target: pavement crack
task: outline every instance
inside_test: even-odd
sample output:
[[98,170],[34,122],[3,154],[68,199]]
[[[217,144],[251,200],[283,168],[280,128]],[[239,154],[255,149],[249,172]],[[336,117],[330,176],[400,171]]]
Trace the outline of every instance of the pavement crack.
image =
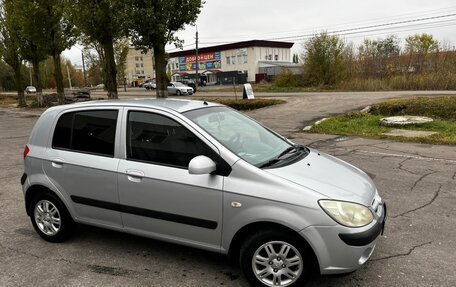
[[406,158],[406,159],[398,163],[398,165],[397,169],[404,171],[408,173],[416,175],[416,173],[409,170],[404,167],[405,162],[411,159],[412,158]]
[[415,187],[416,187],[418,183],[422,181],[423,179],[432,174],[437,173],[434,171],[427,173],[423,175],[415,181],[411,188],[410,187],[410,191],[413,191]]
[[399,214],[394,216],[391,216],[391,218],[395,218],[403,216],[412,212],[414,212],[421,209],[426,207],[430,205],[436,200],[439,195],[442,188],[442,184],[439,184],[439,187],[430,201],[425,204],[418,207],[405,212]]
[[378,261],[387,260],[393,258],[404,257],[408,256],[417,248],[432,244],[432,241],[428,242],[426,242],[418,245],[412,246],[406,253],[402,253],[396,254],[369,260],[372,261]]

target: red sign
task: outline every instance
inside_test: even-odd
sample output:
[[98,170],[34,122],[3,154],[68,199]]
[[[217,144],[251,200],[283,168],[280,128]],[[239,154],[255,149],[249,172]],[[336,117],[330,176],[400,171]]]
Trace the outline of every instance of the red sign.
[[[199,55],[198,56],[198,61],[200,62],[211,61],[215,59],[215,53],[204,53]],[[191,55],[193,56],[186,56],[185,58],[185,62],[187,63],[191,63],[196,62],[196,55]]]

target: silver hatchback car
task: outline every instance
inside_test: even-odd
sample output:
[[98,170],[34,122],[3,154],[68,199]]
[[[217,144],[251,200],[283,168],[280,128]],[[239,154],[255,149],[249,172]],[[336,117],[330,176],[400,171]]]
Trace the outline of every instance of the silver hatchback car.
[[37,233],[46,240],[56,243],[65,239],[74,231],[75,223],[82,223],[181,244],[229,255],[238,261],[245,276],[253,286],[301,286],[315,268],[322,274],[348,273],[362,266],[373,253],[379,235],[383,232],[386,216],[386,207],[370,178],[358,168],[331,156],[301,145],[295,144],[237,111],[222,105],[200,101],[147,99],[149,100],[101,101],[53,107],[44,112],[36,123],[24,152],[25,170],[21,180],[25,197],[26,210]]

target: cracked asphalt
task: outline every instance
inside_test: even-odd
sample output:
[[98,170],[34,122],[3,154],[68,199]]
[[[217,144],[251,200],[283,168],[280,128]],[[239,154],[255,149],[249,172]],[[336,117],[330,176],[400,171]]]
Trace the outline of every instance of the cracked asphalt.
[[[454,146],[429,145],[326,135],[318,135],[299,132],[305,122],[315,118],[315,110],[306,108],[316,106],[312,99],[290,98],[285,105],[248,112],[249,115],[287,136],[297,143],[305,144],[338,157],[362,169],[372,177],[382,197],[387,201],[389,214],[385,233],[380,239],[372,257],[360,270],[346,276],[314,276],[307,286],[456,286],[456,150]],[[82,225],[75,237],[65,243],[53,244],[44,241],[36,234],[24,209],[24,202],[19,180],[22,173],[22,152],[32,127],[38,116],[31,112],[18,112],[12,109],[0,109],[0,286],[248,286],[237,267],[231,266],[226,258],[216,254],[153,240]],[[361,106],[370,100],[360,96],[360,101],[352,100],[347,105],[334,108],[331,104],[339,99],[319,100],[319,109],[333,113]],[[292,113],[297,112],[297,102],[301,103],[301,113],[281,119],[279,128],[274,116],[286,114],[287,109]]]

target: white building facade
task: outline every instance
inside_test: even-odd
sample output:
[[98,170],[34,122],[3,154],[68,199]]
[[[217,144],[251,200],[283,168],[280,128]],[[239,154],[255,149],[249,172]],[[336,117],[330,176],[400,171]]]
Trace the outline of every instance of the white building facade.
[[[291,50],[293,43],[272,41],[256,40],[247,41],[208,47],[200,48],[198,52],[198,59],[200,79],[205,81],[209,84],[228,84],[233,82],[240,84],[247,82],[257,82],[265,78],[265,74],[260,72],[263,63],[267,63],[284,62],[291,63],[292,59]],[[189,50],[176,52],[168,54],[170,55],[167,68],[173,80],[179,80],[183,78],[195,78],[196,70],[196,50]]]

